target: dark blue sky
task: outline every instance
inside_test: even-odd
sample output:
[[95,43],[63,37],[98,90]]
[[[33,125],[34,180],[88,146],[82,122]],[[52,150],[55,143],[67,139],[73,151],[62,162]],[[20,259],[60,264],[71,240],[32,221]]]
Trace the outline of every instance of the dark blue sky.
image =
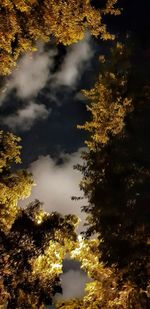
[[[89,64],[87,60],[84,66],[78,73],[77,81],[74,87],[60,85],[55,91],[54,99],[51,95],[51,83],[49,79],[43,89],[36,94],[36,104],[43,104],[48,109],[52,109],[49,115],[46,119],[38,120],[33,124],[29,130],[25,131],[20,128],[13,130],[13,132],[21,137],[23,149],[22,153],[23,165],[27,167],[32,162],[36,160],[39,155],[45,155],[49,154],[54,157],[62,151],[69,153],[75,152],[78,148],[83,146],[86,135],[82,130],[77,129],[77,124],[83,124],[88,118],[88,113],[86,109],[86,99],[80,98],[79,92],[84,88],[88,89],[95,83],[99,69],[99,63],[98,59],[100,52],[103,50],[99,43],[94,40],[90,40],[90,47],[92,50],[92,56],[89,60]],[[19,98],[14,88],[5,99],[1,108],[1,119],[14,114],[19,109],[24,107],[27,103],[26,99]],[[57,58],[55,58],[53,74],[60,70],[60,68],[64,60],[66,53],[64,47],[59,46]],[[7,129],[9,128],[3,124],[2,128]],[[46,51],[48,48],[46,45],[45,47]]]
[[[85,62],[85,67],[81,70],[75,87],[60,86],[56,91],[55,96],[60,104],[57,104],[49,95],[51,88],[49,80],[47,82],[44,88],[36,94],[36,102],[39,104],[44,104],[47,108],[51,108],[51,113],[45,120],[37,120],[30,130],[25,131],[18,129],[14,132],[22,138],[23,151],[22,154],[23,162],[24,166],[28,166],[32,161],[36,160],[39,155],[45,155],[49,154],[55,156],[62,151],[71,153],[75,151],[84,144],[85,133],[76,128],[77,124],[83,123],[88,118],[88,114],[86,110],[86,102],[75,96],[84,88],[90,88],[94,83],[98,74],[99,68],[98,56],[107,50],[107,43],[106,45],[99,41],[90,40],[94,53],[90,60],[89,58],[89,63]],[[123,0],[119,2],[124,9],[120,17],[113,17],[107,18],[107,20],[110,31],[115,32],[121,38],[126,31],[133,32],[135,37],[140,43],[143,49],[149,49],[149,35],[150,23],[149,19],[150,13],[150,1],[146,0],[142,1],[138,0]],[[26,104],[26,100],[22,100],[15,95],[15,91],[11,91],[9,95],[1,108],[1,120],[6,115],[13,114],[20,106],[22,107]],[[58,48],[58,52],[54,60],[53,74],[59,70],[66,55],[67,49],[59,44]],[[98,1],[93,1],[93,5],[97,5]],[[6,129],[9,128],[3,125],[1,127]],[[51,48],[48,44],[45,49]]]
[[[89,116],[86,110],[86,100],[83,100],[79,95],[80,90],[84,88],[91,88],[94,84],[98,75],[99,69],[99,64],[98,60],[99,54],[107,51],[107,44],[92,39],[90,43],[93,51],[93,56],[88,58],[81,70],[79,66],[77,82],[74,87],[70,87],[61,85],[54,91],[55,97],[51,96],[52,90],[51,81],[48,79],[42,90],[36,93],[34,99],[37,105],[42,104],[47,109],[51,111],[46,119],[37,119],[30,129],[25,131],[19,128],[14,132],[18,135],[21,136],[23,149],[22,154],[23,166],[27,167],[41,155],[48,155],[55,157],[63,151],[69,153],[75,152],[79,148],[83,146],[86,135],[83,131],[77,129],[77,124],[80,124],[87,120]],[[113,17],[107,18],[110,30],[118,35],[120,40],[126,32],[131,32],[135,40],[146,55],[145,62],[140,58],[136,59],[141,63],[141,72],[145,73],[147,67],[147,63],[150,59],[150,37],[149,33],[150,25],[150,0],[123,0],[119,3],[124,7],[124,11],[120,17]],[[3,119],[9,115],[14,115],[18,109],[26,107],[27,99],[23,99],[18,97],[13,89],[9,94],[0,108],[1,112],[0,118],[1,122],[1,128],[7,129],[11,130],[6,125],[2,124]],[[54,57],[54,65],[52,70],[52,74],[58,73],[66,57],[67,49],[61,45],[57,47],[58,54]],[[65,270],[71,268],[79,270],[72,263],[70,267],[68,261],[64,266]],[[53,44],[45,46],[45,49],[54,48]],[[145,137],[149,141],[149,132],[147,128],[147,134]],[[37,66],[37,72],[41,68]],[[92,3],[99,3],[96,0]],[[31,83],[28,79],[26,82]]]

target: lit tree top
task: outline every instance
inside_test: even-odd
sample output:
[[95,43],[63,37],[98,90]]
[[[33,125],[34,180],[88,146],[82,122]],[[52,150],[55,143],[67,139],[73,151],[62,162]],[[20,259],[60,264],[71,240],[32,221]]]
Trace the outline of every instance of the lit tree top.
[[66,45],[74,43],[83,38],[86,30],[90,31],[92,35],[99,36],[99,35],[104,39],[109,39],[113,37],[108,32],[104,23],[103,18],[105,14],[119,14],[119,10],[115,8],[116,0],[105,0],[104,4],[100,10],[97,10],[91,5],[90,0],[45,0],[42,1],[38,0],[1,0],[0,7],[0,74],[8,74],[13,66],[14,66],[19,55],[24,52],[34,50],[35,42],[38,40],[47,41],[51,36],[55,38],[57,42]]

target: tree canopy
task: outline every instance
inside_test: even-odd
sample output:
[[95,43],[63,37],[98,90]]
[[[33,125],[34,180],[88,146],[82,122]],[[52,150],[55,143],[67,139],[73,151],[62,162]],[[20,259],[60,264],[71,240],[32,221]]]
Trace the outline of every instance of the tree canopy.
[[20,210],[8,234],[1,232],[1,239],[0,248],[1,254],[0,263],[1,277],[0,284],[2,293],[0,297],[1,303],[6,304],[7,302],[7,308],[36,308],[42,306],[51,304],[54,295],[61,292],[61,286],[59,276],[62,271],[62,261],[65,255],[75,242],[76,238],[74,231],[74,222],[76,222],[75,218],[72,216],[63,217],[56,213],[50,215],[45,213],[42,210],[42,220],[38,220],[41,216],[40,205],[39,201],[35,201],[24,210]]
[[76,239],[75,229],[77,222],[77,218],[72,215],[62,216],[57,213],[48,214],[42,209],[42,205],[39,201],[35,201],[27,206],[25,209],[20,208],[18,204],[19,200],[26,197],[30,194],[31,187],[33,184],[32,176],[25,170],[16,170],[11,164],[20,162],[20,147],[18,143],[20,139],[10,133],[5,133],[1,130],[0,141],[0,146],[1,150],[0,155],[1,170],[0,175],[0,303],[4,308],[7,304],[7,308],[39,308],[45,304],[51,304],[54,294],[61,291],[59,276],[62,271],[62,261],[66,253],[74,247]]
[[18,211],[18,207],[17,207],[19,200],[27,197],[30,195],[32,184],[33,186],[33,180],[31,174],[25,170],[21,170],[17,169],[17,170],[12,169],[12,163],[21,163],[20,154],[21,147],[17,144],[20,140],[19,138],[10,133],[4,133],[2,130],[0,133],[0,228],[4,231],[9,230],[13,222]]
[[94,150],[101,145],[105,144],[109,141],[110,137],[119,134],[122,130],[125,124],[125,116],[133,109],[132,102],[132,97],[129,92],[130,58],[130,54],[131,52],[129,47],[125,47],[124,43],[115,42],[111,49],[109,57],[104,56],[100,56],[100,60],[101,66],[100,70],[101,72],[96,83],[92,89],[82,91],[85,96],[89,101],[87,108],[90,113],[91,119],[83,125],[78,127],[87,131],[90,133],[90,138],[86,143],[90,150]]
[[57,43],[61,43],[67,45],[76,42],[84,37],[85,31],[90,31],[92,35],[99,36],[99,35],[104,39],[108,39],[113,36],[107,31],[105,23],[103,21],[103,17],[107,14],[119,14],[119,10],[115,8],[116,0],[105,0],[101,9],[99,10],[95,9],[90,0],[77,0],[79,1],[71,0],[46,0],[42,1],[38,0],[1,0],[0,7],[0,74],[8,74],[12,68],[14,66],[19,55],[27,51],[35,50],[35,42],[38,40],[46,41],[50,39],[50,37],[54,37]]
[[[44,308],[52,304],[56,293],[62,293],[60,277],[64,257],[68,252],[73,260],[77,260],[90,279],[85,288],[85,295],[80,299],[72,299],[54,302],[57,309],[126,309],[131,308],[146,309],[150,308],[150,226],[149,222],[150,212],[150,161],[149,157],[150,141],[149,137],[150,125],[150,108],[149,104],[150,88],[147,76],[141,66],[142,54],[138,55],[139,49],[132,45],[127,35],[121,42],[111,42],[109,52],[100,56],[100,73],[97,81],[91,90],[82,90],[88,101],[89,121],[77,127],[88,132],[87,147],[82,154],[83,164],[75,167],[83,173],[80,187],[88,204],[81,209],[86,213],[86,231],[77,237],[75,230],[79,219],[72,215],[62,216],[56,212],[49,214],[44,211],[42,203],[36,200],[23,208],[19,206],[19,201],[29,196],[34,182],[32,176],[27,170],[16,168],[16,164],[21,163],[21,152],[20,139],[11,133],[0,132],[0,307],[9,309],[30,308]],[[0,75],[5,75],[11,72],[16,63],[19,56],[25,52],[36,50],[36,42],[52,40],[57,44],[69,45],[83,39],[86,31],[104,40],[115,38],[107,29],[105,16],[109,14],[114,15],[121,14],[116,6],[117,0],[102,0],[100,5],[94,5],[95,1],[85,0],[1,0],[0,7]]]
[[82,299],[72,299],[65,301],[65,300],[56,302],[56,309],[81,309],[85,308],[90,309],[100,309],[98,308],[107,309],[105,308],[112,309],[144,308],[146,309],[149,307],[149,303],[143,290],[138,290],[136,285],[131,281],[122,280],[122,275],[120,271],[116,269],[115,265],[110,267],[105,265],[101,260],[101,256],[99,250],[99,243],[97,239],[89,240],[79,239],[78,245],[76,247],[71,253],[71,257],[81,262],[81,267],[88,275],[91,280],[86,284],[85,289],[85,294]]
[[[87,219],[88,229],[86,233],[88,238],[92,234],[97,234],[100,242],[99,247],[100,259],[106,267],[114,268],[121,276],[122,283],[128,285],[129,282],[135,288],[135,292],[128,295],[128,300],[131,308],[134,308],[137,301],[139,308],[148,308],[150,303],[149,284],[149,260],[150,248],[149,244],[150,230],[149,219],[150,211],[149,207],[150,197],[149,191],[150,179],[150,163],[148,155],[149,143],[149,86],[140,75],[140,70],[133,65],[126,75],[127,64],[123,56],[121,63],[116,55],[116,62],[122,66],[115,66],[115,77],[111,78],[113,62],[113,57],[108,70],[107,61],[105,67],[105,75],[101,75],[100,80],[94,89],[84,93],[92,100],[88,107],[91,113],[91,120],[81,127],[90,132],[88,141],[87,142],[88,150],[83,153],[84,164],[78,168],[83,172],[83,177],[80,186],[88,200],[88,205],[82,208],[87,214]],[[108,90],[103,97],[101,84]],[[129,303],[127,303],[125,308],[129,308]],[[124,82],[119,83],[120,80]]]

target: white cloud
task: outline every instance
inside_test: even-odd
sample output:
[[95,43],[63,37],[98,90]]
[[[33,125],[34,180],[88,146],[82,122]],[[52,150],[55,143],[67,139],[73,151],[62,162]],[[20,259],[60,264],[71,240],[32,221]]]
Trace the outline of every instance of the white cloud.
[[73,169],[73,165],[81,162],[80,154],[82,149],[77,150],[79,151],[70,155],[66,154],[62,155],[63,164],[57,165],[55,161],[49,156],[42,156],[36,161],[31,164],[29,168],[33,175],[36,186],[32,188],[31,196],[22,203],[25,205],[29,202],[33,201],[34,199],[38,199],[42,202],[44,202],[44,209],[49,212],[56,211],[62,214],[76,214],[82,221],[80,222],[78,231],[81,231],[83,229],[83,225],[85,218],[85,214],[81,212],[81,207],[86,200],[81,200],[77,202],[71,200],[71,196],[81,196],[82,194],[79,188],[79,184],[81,179],[81,173],[78,171]]
[[45,52],[44,45],[39,44],[37,52],[24,54],[18,63],[17,67],[7,80],[5,85],[0,95],[0,104],[3,104],[4,100],[10,96],[13,89],[15,89],[17,97],[21,98],[26,104],[26,108],[23,107],[11,115],[1,117],[1,121],[10,128],[16,131],[17,129],[28,130],[32,127],[37,119],[46,119],[49,113],[45,106],[41,104],[31,103],[31,100],[35,101],[35,99],[39,91],[45,86],[48,81],[50,81],[50,86],[49,95],[45,94],[48,98],[48,102],[51,100],[57,104],[62,104],[63,101],[58,100],[57,93],[59,86],[65,85],[72,88],[75,87],[87,65],[89,64],[89,60],[93,57],[94,53],[90,39],[90,35],[86,34],[84,39],[81,41],[68,47],[66,56],[64,58],[62,64],[56,73],[52,74],[51,70],[53,68],[57,52],[56,48],[52,48]]
[[62,287],[63,293],[62,295],[58,294],[57,295],[55,298],[58,300],[59,299],[65,299],[65,300],[73,298],[81,298],[84,296],[85,292],[84,293],[85,285],[90,280],[84,272],[79,270],[80,271],[74,270],[69,270],[69,271],[61,275],[62,283]]
[[3,119],[2,120],[3,124],[7,125],[9,128],[15,131],[18,129],[21,129],[22,131],[26,131],[30,129],[37,120],[42,119],[44,119],[43,120],[47,118],[50,112],[50,110],[48,111],[45,106],[46,105],[41,104],[37,104],[33,102],[30,102],[29,104],[25,106],[25,108],[18,110],[16,113],[9,116],[7,116]]
[[64,85],[70,87],[74,87],[82,75],[91,58],[94,56],[94,51],[92,47],[91,40],[89,34],[86,34],[83,40],[72,45],[67,48],[67,53],[60,67],[56,73],[52,74],[51,71],[54,65],[55,61],[55,57],[59,51],[55,48],[50,47],[48,51],[45,51],[43,44],[39,43],[37,46],[37,52],[29,53],[22,56],[18,62],[16,69],[13,72],[7,79],[3,89],[0,94],[0,104],[3,104],[4,100],[9,96],[10,92],[14,89],[16,90],[16,95],[20,98],[26,100],[30,100],[36,97],[38,93],[46,84],[49,80],[51,82],[50,93],[50,97],[55,95],[55,91],[57,91],[58,87]]
[[49,49],[48,51],[44,51],[44,47],[42,44],[38,44],[37,49],[38,47],[38,51],[33,53],[28,53],[22,56],[16,68],[8,79],[6,83],[6,86],[1,94],[0,100],[1,104],[2,104],[4,100],[9,94],[12,89],[16,89],[17,95],[19,97],[23,99],[26,99],[35,97],[38,93],[46,84],[50,76],[50,71],[53,67],[54,63],[54,58],[57,53],[56,49]]
[[[79,233],[84,230],[83,226],[85,219],[86,215],[81,212],[81,206],[86,203],[85,199],[77,202],[71,200],[71,196],[81,196],[82,194],[79,188],[79,184],[81,180],[81,173],[78,171],[73,169],[73,165],[82,163],[81,152],[85,149],[81,148],[77,152],[70,154],[61,154],[60,157],[63,161],[62,165],[57,165],[56,161],[49,156],[42,156],[37,160],[30,165],[29,170],[33,175],[36,186],[32,188],[31,196],[23,202],[23,205],[27,205],[27,203],[37,199],[44,203],[44,209],[50,213],[56,211],[64,215],[67,214],[75,214],[81,219],[77,232]],[[78,298],[83,297],[85,293],[84,288],[85,288],[85,284],[91,280],[81,269],[77,270],[71,269],[61,275],[63,295],[57,294],[55,297],[56,300],[60,300],[74,298]]]
[[90,35],[86,34],[84,39],[83,40],[68,47],[68,51],[59,71],[54,75],[54,79],[53,86],[56,87],[63,85],[72,87],[75,86],[76,82],[81,78],[81,75],[85,68],[85,64],[89,63],[89,60],[93,57],[94,53],[93,49],[92,48],[90,40]]

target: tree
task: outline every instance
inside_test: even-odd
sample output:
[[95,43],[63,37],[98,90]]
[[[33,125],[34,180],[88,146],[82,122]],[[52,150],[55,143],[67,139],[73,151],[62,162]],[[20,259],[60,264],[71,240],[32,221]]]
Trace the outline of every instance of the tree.
[[64,301],[66,300],[62,301],[61,301],[55,304],[56,309],[82,309],[86,308],[84,306],[83,300],[77,299],[70,299],[72,300]]
[[66,301],[60,301],[56,302],[56,309],[81,309],[85,308],[90,309],[113,309],[142,308],[146,308],[143,302],[143,307],[139,307],[139,301],[142,296],[142,291],[139,293],[134,285],[130,281],[126,282],[122,282],[121,274],[113,267],[106,267],[103,262],[99,261],[100,257],[99,250],[99,244],[97,240],[87,240],[79,239],[78,245],[76,247],[71,253],[71,257],[81,262],[81,267],[88,275],[92,280],[86,284],[85,291],[85,296],[81,299],[73,299]]
[[78,127],[87,131],[90,133],[90,139],[86,143],[90,150],[94,150],[101,145],[105,144],[109,141],[110,137],[119,134],[122,130],[124,126],[124,121],[125,117],[132,109],[132,98],[128,91],[129,87],[130,62],[129,62],[131,50],[130,50],[129,46],[125,47],[122,43],[116,42],[112,48],[108,59],[104,56],[100,56],[101,66],[101,72],[97,81],[93,89],[89,90],[84,90],[82,91],[85,96],[90,102],[87,108],[91,116],[91,120],[87,122],[83,125]]
[[[117,65],[116,70],[120,70],[116,73],[115,82],[110,82],[110,78],[105,79],[102,74],[101,82],[105,83],[109,95],[103,96],[103,92],[98,91],[98,85],[90,94],[93,101],[90,106],[91,120],[82,127],[90,132],[88,143],[88,151],[83,153],[84,165],[77,167],[83,172],[83,178],[81,182],[81,188],[84,192],[85,196],[88,200],[88,205],[82,208],[87,214],[87,220],[88,228],[86,236],[97,233],[100,242],[99,247],[100,259],[106,267],[115,268],[119,275],[121,281],[121,285],[131,285],[131,293],[128,294],[128,301],[125,308],[136,308],[137,303],[139,308],[148,308],[150,304],[149,280],[150,250],[149,242],[150,236],[150,229],[149,220],[150,210],[149,206],[150,200],[149,188],[150,182],[150,163],[148,155],[149,143],[149,117],[150,113],[149,104],[149,86],[145,85],[145,81],[140,75],[140,69],[132,67],[130,75],[127,75],[127,82],[120,85],[118,81],[118,74],[124,77],[124,61],[119,68]],[[129,105],[123,105],[124,98],[130,98]],[[114,96],[121,98],[118,109],[118,100],[114,100]],[[108,100],[110,95],[111,100]]]
[[76,223],[76,218],[73,216],[67,216],[63,217],[56,213],[48,214],[41,210],[40,211],[41,204],[39,201],[35,201],[28,206],[25,210],[20,210],[8,234],[1,232],[1,241],[0,245],[1,257],[0,261],[1,279],[1,285],[4,291],[3,296],[3,302],[7,304],[7,308],[36,308],[42,306],[47,305],[52,303],[52,299],[56,292],[61,292],[59,276],[62,271],[62,261],[67,251],[71,248],[73,248],[76,238],[74,230]]
[[100,10],[96,10],[91,4],[91,0],[80,0],[76,1],[72,0],[46,0],[42,1],[38,0],[1,0],[0,9],[0,74],[8,74],[15,64],[19,55],[25,52],[34,50],[35,43],[37,40],[48,41],[51,36],[55,38],[56,42],[66,45],[76,42],[84,37],[85,31],[90,31],[92,35],[98,36],[99,34],[105,40],[113,37],[109,34],[103,21],[103,17],[107,14],[119,14],[119,10],[115,8],[116,0],[105,0],[104,4]]
[[20,163],[20,147],[18,143],[20,139],[10,133],[5,133],[1,131],[0,136],[0,209],[1,213],[0,220],[0,304],[5,307],[13,309],[20,308],[42,308],[46,304],[50,304],[55,293],[61,291],[59,275],[62,271],[62,261],[66,253],[74,247],[76,238],[75,228],[78,220],[75,216],[69,215],[64,217],[56,213],[49,214],[43,211],[41,207],[42,205],[39,201],[35,201],[27,206],[24,210],[17,205],[19,200],[29,195],[33,182],[32,177],[26,170],[15,170],[13,163]]
[[24,170],[15,170],[11,167],[13,163],[21,163],[20,154],[21,147],[17,144],[20,140],[19,138],[10,133],[5,133],[2,131],[0,131],[0,226],[1,230],[5,231],[9,230],[15,218],[18,211],[17,205],[19,200],[28,197],[31,191],[31,188],[33,184],[33,180],[31,174]]

